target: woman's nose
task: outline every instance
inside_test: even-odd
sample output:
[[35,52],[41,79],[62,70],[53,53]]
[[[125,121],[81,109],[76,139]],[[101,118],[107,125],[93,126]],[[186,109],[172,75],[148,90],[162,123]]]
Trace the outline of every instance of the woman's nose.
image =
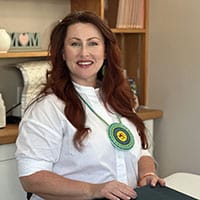
[[86,45],[82,45],[81,49],[81,53],[80,51],[82,57],[88,56],[89,54],[89,50],[87,46]]

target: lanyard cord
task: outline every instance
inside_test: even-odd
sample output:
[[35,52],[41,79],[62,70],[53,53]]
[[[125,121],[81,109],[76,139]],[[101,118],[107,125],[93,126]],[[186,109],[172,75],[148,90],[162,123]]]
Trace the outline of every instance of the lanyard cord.
[[108,126],[108,131],[107,129],[109,139],[110,139],[112,145],[117,148],[121,150],[129,150],[133,147],[135,142],[134,139],[134,138],[130,130],[125,126],[122,123],[119,116],[117,114],[117,117],[119,121],[118,123],[113,123],[109,125],[101,116],[97,114],[94,110],[80,94],[78,94],[80,98],[91,111],[104,123]]
[[[101,117],[101,116],[97,114],[94,110],[86,101],[80,94],[78,94],[81,99],[90,110],[103,122],[108,126],[110,125]],[[121,121],[118,115],[117,116],[117,117],[121,124]]]

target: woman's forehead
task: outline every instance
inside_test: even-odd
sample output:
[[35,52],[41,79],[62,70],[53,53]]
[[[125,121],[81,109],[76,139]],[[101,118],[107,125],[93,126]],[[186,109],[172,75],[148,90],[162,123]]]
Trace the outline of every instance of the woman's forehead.
[[68,37],[85,38],[91,38],[95,37],[98,38],[103,39],[103,36],[100,31],[94,24],[90,23],[84,23],[78,22],[80,23],[76,23],[69,26],[67,30],[66,35]]

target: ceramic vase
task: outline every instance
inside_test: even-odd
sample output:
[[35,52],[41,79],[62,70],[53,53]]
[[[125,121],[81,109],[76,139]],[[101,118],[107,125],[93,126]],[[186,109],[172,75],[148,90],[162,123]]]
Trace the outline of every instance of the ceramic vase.
[[47,71],[51,70],[51,66],[49,62],[47,61],[27,61],[29,62],[19,63],[18,63],[16,67],[21,71],[23,77],[24,85],[21,96],[21,116],[23,115],[25,110],[30,103],[31,105],[31,103],[41,90],[44,85],[45,82],[46,84],[46,79]]
[[0,29],[0,53],[7,53],[8,49],[9,50],[11,43],[11,39],[9,34],[7,33],[5,29]]

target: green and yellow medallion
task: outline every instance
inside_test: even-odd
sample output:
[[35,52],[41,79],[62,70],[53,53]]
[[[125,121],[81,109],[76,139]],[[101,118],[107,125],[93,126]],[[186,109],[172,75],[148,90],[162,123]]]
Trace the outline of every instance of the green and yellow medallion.
[[125,126],[121,123],[112,123],[108,128],[108,135],[110,140],[112,144],[112,145],[121,150],[129,150],[133,147],[135,142],[134,139],[134,138],[130,130]]

